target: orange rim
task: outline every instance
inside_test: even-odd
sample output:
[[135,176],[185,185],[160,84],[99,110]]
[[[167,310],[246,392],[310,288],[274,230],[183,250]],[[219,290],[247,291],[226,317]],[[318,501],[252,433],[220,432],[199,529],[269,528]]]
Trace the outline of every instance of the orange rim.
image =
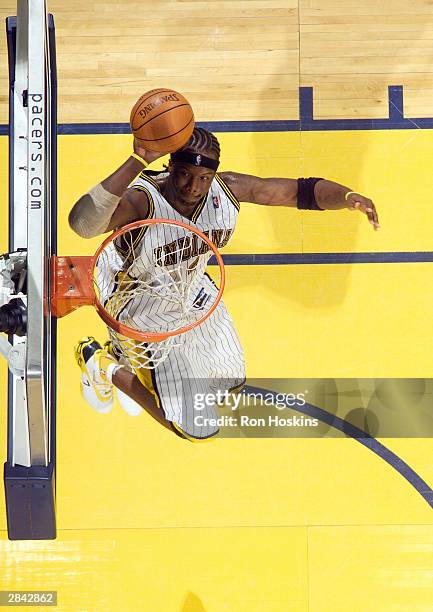
[[[117,230],[102,242],[92,259],[91,266],[91,278],[94,295],[94,305],[99,315],[104,322],[115,331],[125,336],[139,341],[148,342],[160,342],[166,338],[176,336],[191,330],[204,322],[213,312],[221,300],[225,285],[225,271],[222,257],[215,245],[205,234],[196,228],[180,221],[159,218],[136,221]],[[195,233],[203,239],[208,245],[215,256],[220,269],[220,287],[214,303],[201,319],[174,331],[161,333],[153,332],[142,332],[133,329],[119,322],[108,313],[97,297],[93,286],[93,282],[97,260],[99,256],[106,246],[124,232],[146,225],[153,225],[158,224],[175,225],[186,229]]]

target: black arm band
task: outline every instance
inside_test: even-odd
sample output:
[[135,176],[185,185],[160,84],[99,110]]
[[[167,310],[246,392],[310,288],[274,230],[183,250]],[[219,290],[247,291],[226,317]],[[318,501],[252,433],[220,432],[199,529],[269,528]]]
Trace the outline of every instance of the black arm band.
[[319,181],[325,179],[319,178],[312,177],[308,178],[298,178],[297,209],[319,210],[320,211],[325,209],[320,208],[317,203],[315,198],[314,191],[315,184]]

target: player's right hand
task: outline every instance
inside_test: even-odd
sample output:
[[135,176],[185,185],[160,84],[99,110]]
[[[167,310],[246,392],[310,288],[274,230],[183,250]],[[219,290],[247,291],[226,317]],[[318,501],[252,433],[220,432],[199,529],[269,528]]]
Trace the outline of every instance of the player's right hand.
[[157,159],[166,155],[166,153],[156,152],[146,149],[141,145],[139,140],[134,137],[134,141],[133,146],[134,152],[149,164]]
[[375,205],[370,199],[356,192],[350,192],[350,196],[346,198],[348,203],[348,208],[351,210],[358,210],[367,216],[369,221],[373,226],[375,230],[379,230],[380,228],[379,220]]

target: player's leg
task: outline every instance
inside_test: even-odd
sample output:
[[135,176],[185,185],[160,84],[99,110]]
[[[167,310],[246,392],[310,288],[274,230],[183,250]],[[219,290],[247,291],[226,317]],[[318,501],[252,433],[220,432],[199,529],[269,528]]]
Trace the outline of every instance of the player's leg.
[[111,380],[115,387],[124,393],[138,404],[156,420],[165,427],[172,430],[171,423],[165,417],[163,410],[157,404],[153,395],[140,381],[136,374],[128,370],[126,367],[121,366],[113,373]]
[[112,380],[114,386],[136,402],[157,421],[166,428],[173,432],[179,437],[194,442],[201,441],[201,439],[197,439],[191,436],[180,428],[175,422],[168,420],[162,408],[157,403],[153,394],[143,385],[138,376],[125,368],[122,367],[115,371]]
[[[190,343],[189,334],[185,334],[169,352],[164,360],[153,369],[148,368],[149,357],[145,347],[131,340],[126,343],[109,342],[105,345],[109,351],[131,373],[131,367],[137,378],[132,378],[126,374],[113,375],[113,382],[117,389],[124,393],[128,397],[141,404],[153,417],[180,437],[196,442],[208,441],[218,433],[218,427],[213,424],[209,426],[203,425],[195,425],[193,421],[194,414],[194,398],[197,393],[201,394],[204,390],[193,381],[195,394],[189,383],[192,366],[183,348]],[[212,408],[207,411],[200,413],[199,417],[214,417],[215,413]]]
[[163,410],[157,403],[154,396],[140,381],[136,374],[120,364],[110,352],[96,341],[94,337],[89,336],[81,340],[75,350],[76,360],[82,371],[82,392],[85,400],[96,410],[101,413],[108,413],[113,407],[113,385],[142,408],[163,426],[173,432],[178,436],[183,437],[182,432],[172,427],[171,421],[167,420]]

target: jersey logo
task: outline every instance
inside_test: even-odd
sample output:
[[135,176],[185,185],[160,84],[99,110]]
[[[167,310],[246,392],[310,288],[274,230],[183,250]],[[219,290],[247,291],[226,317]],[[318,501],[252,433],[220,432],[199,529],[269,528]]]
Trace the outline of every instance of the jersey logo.
[[193,304],[192,303],[193,308],[198,309],[203,309],[210,296],[210,294],[205,293],[204,289],[202,287],[199,292],[195,298]]
[[220,204],[219,197],[214,195],[212,199],[214,208],[216,209],[220,207]]
[[[160,266],[175,265],[182,262],[195,258],[200,255],[204,255],[209,252],[210,248],[207,243],[200,239],[197,235],[182,237],[170,243],[163,246],[155,247],[153,251],[155,265]],[[224,247],[228,242],[234,230],[230,228],[226,230],[222,229],[204,230],[203,232],[214,244],[218,248]]]

